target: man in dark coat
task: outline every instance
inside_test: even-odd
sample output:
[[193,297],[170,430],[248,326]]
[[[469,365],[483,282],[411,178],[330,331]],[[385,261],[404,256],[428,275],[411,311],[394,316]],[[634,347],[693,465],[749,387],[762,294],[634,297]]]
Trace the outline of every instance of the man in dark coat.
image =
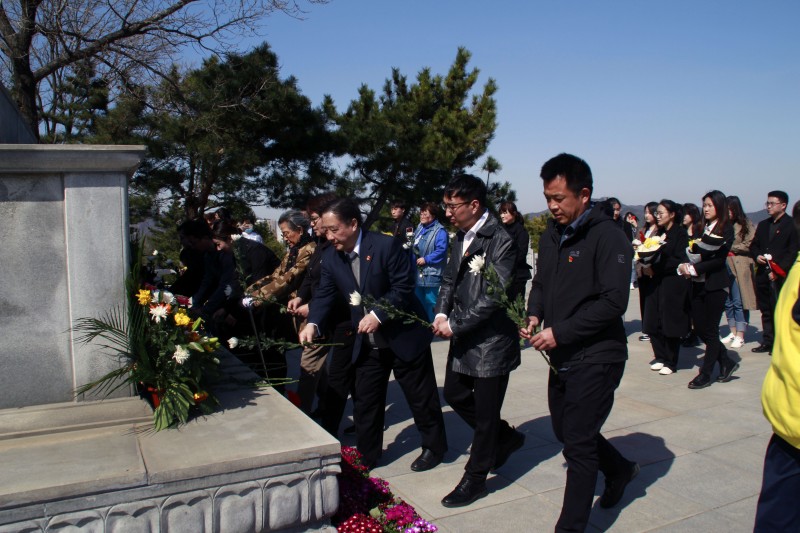
[[391,208],[390,210],[391,216],[394,221],[391,230],[393,236],[405,243],[408,237],[408,233],[414,233],[414,226],[408,217],[408,206],[404,201],[396,200],[391,203]]
[[[367,467],[373,467],[381,456],[386,397],[389,377],[392,371],[406,398],[421,436],[423,452],[411,465],[413,471],[428,470],[438,465],[447,449],[445,430],[430,348],[432,333],[417,322],[410,324],[391,316],[386,305],[424,317],[424,308],[414,295],[416,269],[400,242],[389,236],[361,230],[361,214],[357,203],[351,199],[339,199],[326,206],[321,218],[327,237],[334,244],[321,257],[322,269],[319,284],[309,305],[308,324],[300,331],[300,343],[310,342],[325,329],[325,321],[335,304],[337,293],[349,298],[351,319],[357,333],[353,347],[355,382],[353,394],[354,418],[358,448]],[[383,306],[362,304],[367,295]]]
[[757,353],[772,352],[774,333],[773,315],[779,293],[785,278],[768,268],[767,255],[786,274],[796,259],[798,248],[798,236],[790,216],[785,216],[789,198],[785,191],[770,191],[765,206],[770,217],[758,223],[750,250],[756,262],[755,284],[757,303],[762,319],[762,343],[751,350]]
[[[514,279],[517,254],[515,242],[486,207],[486,188],[483,181],[473,176],[464,175],[452,179],[443,192],[446,212],[452,224],[460,230],[452,248],[449,262],[445,270],[435,310],[434,333],[442,338],[451,339],[444,390],[445,399],[459,416],[474,429],[470,458],[465,467],[465,474],[454,490],[441,501],[446,508],[464,506],[487,494],[485,481],[490,470],[502,466],[511,453],[523,446],[524,436],[499,417],[511,371],[520,364],[520,349],[516,326],[501,306],[495,291],[506,290]],[[491,266],[496,273],[499,287],[491,287],[486,270]]]
[[[528,306],[528,327],[519,332],[537,349],[548,352],[553,368],[549,373],[548,401],[554,433],[564,446],[563,453],[567,463],[567,478],[561,514],[555,528],[557,532],[584,531],[587,526],[599,468],[605,475],[605,490],[600,499],[600,507],[613,507],[621,498],[625,487],[639,471],[638,465],[625,459],[599,432],[613,405],[615,390],[620,382],[627,358],[627,341],[622,318],[628,303],[632,248],[602,204],[592,205],[591,200],[593,185],[591,170],[584,160],[568,154],[561,154],[544,163],[541,173],[544,184],[544,194],[553,217],[540,240],[538,260]],[[546,327],[534,335],[534,330],[543,323]]]

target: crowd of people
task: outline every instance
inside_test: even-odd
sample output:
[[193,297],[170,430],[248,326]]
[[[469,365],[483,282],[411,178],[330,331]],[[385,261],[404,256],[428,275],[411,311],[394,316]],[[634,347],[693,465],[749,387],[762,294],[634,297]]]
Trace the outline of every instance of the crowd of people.
[[[392,372],[401,388],[420,436],[421,451],[409,468],[421,472],[439,466],[449,448],[430,346],[434,336],[449,342],[443,398],[473,430],[469,458],[462,478],[442,500],[444,507],[466,506],[487,494],[486,478],[524,444],[525,436],[500,417],[511,372],[520,365],[520,338],[549,356],[548,400],[553,428],[567,462],[567,482],[556,531],[582,531],[587,527],[598,471],[606,479],[600,507],[614,507],[640,469],[601,435],[627,362],[627,336],[623,321],[632,287],[639,286],[643,337],[653,345],[651,369],[664,376],[677,372],[680,348],[696,335],[705,345],[703,364],[688,388],[707,388],[717,367],[716,382],[728,382],[740,364],[727,349],[742,347],[749,320],[748,311],[757,305],[762,317],[763,340],[753,352],[771,352],[782,345],[773,325],[783,317],[774,315],[784,278],[798,255],[798,234],[787,212],[788,196],[782,191],[769,192],[766,207],[770,217],[755,227],[744,214],[739,198],[711,190],[702,199],[702,208],[666,199],[646,204],[642,228],[632,213],[621,216],[619,200],[592,201],[593,177],[585,160],[562,153],[542,166],[543,192],[552,216],[540,241],[534,277],[528,264],[529,236],[514,202],[502,202],[496,216],[488,206],[485,182],[467,174],[456,176],[445,187],[442,201],[419,205],[419,225],[412,224],[408,205],[399,200],[391,204],[392,225],[385,234],[364,228],[359,203],[329,193],[310,198],[302,210],[288,210],[277,221],[289,251],[280,259],[252,235],[252,219],[235,224],[224,216],[181,223],[182,262],[188,267],[171,289],[192,296],[191,314],[205,318],[208,328],[223,339],[248,336],[295,341],[302,346],[297,394],[300,408],[338,438],[347,400],[352,397],[355,439],[368,469],[381,461],[387,388]],[[287,369],[285,349],[268,349],[266,375],[280,383]],[[506,303],[525,296],[532,277],[524,327],[510,318]],[[797,435],[776,431],[776,439],[786,438],[796,453]],[[730,334],[720,338],[719,324],[724,311]],[[457,231],[449,236],[446,222]]]
[[[645,204],[644,226],[639,228],[635,217],[630,212],[623,218],[619,217],[621,205],[615,197],[609,199],[614,217],[636,250],[649,240],[659,239],[659,249],[641,253],[634,263],[631,288],[638,287],[643,333],[638,339],[651,342],[654,355],[650,368],[663,376],[677,372],[680,346],[695,346],[699,339],[705,346],[703,364],[698,375],[688,384],[690,389],[709,387],[716,364],[720,367],[716,382],[728,382],[739,366],[728,350],[742,348],[749,323],[749,310],[759,309],[762,319],[762,341],[752,351],[758,353],[771,353],[774,339],[773,314],[784,278],[798,251],[798,235],[793,226],[792,217],[787,215],[788,195],[783,191],[769,191],[765,205],[768,217],[756,226],[746,216],[739,198],[714,190],[702,197],[702,209],[691,203],[681,205],[669,199]],[[720,338],[718,327],[724,311],[728,326],[728,334]]]

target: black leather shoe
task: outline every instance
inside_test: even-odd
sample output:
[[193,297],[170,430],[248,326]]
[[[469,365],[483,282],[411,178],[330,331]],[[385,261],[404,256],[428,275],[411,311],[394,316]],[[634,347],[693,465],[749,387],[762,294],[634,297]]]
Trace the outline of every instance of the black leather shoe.
[[772,347],[764,344],[759,344],[758,346],[751,349],[752,353],[772,353]]
[[423,449],[422,453],[419,456],[411,465],[411,470],[417,472],[426,471],[431,469],[442,463],[443,456],[437,455],[429,449]]
[[599,501],[601,508],[610,508],[616,505],[621,499],[624,493],[626,486],[637,476],[640,471],[638,463],[633,462],[627,471],[620,475],[612,477],[606,478],[605,489]]
[[688,383],[688,388],[693,389],[699,389],[704,388],[710,386],[711,382],[710,377],[700,372],[693,380]]
[[494,464],[492,470],[498,469],[506,463],[510,455],[522,447],[525,441],[525,435],[519,431],[513,430],[513,436],[499,443]]
[[449,508],[460,507],[468,505],[480,498],[485,497],[488,493],[484,482],[477,482],[463,477],[456,488],[441,501],[442,505]]
[[724,383],[730,381],[734,372],[739,369],[740,365],[730,360],[727,365],[721,365],[720,373],[716,380],[717,382]]

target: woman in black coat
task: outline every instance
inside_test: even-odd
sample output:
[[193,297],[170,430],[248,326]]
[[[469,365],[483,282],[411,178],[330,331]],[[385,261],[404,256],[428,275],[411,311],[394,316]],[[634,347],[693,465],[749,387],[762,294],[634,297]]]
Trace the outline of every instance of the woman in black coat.
[[690,322],[689,294],[691,282],[677,273],[678,266],[687,261],[686,250],[688,243],[688,234],[680,223],[681,217],[681,206],[672,201],[664,199],[658,204],[655,210],[656,222],[666,239],[651,264],[643,268],[643,274],[649,277],[650,294],[646,300],[643,318],[643,332],[650,336],[655,359],[650,368],[662,375],[669,375],[677,370],[678,357],[681,344],[681,338],[689,332]]
[[726,196],[717,189],[706,194],[703,198],[703,212],[706,223],[703,235],[695,238],[696,244],[690,246],[689,262],[683,263],[678,267],[678,274],[692,280],[691,302],[692,318],[696,332],[706,346],[704,360],[699,373],[687,386],[692,389],[706,388],[711,384],[711,374],[718,361],[721,368],[717,382],[727,382],[739,366],[730,357],[726,348],[719,338],[719,326],[728,292],[729,282],[726,263],[727,255],[734,241],[734,233],[733,226],[730,222]]
[[[646,204],[644,211],[644,226],[639,236],[639,240],[643,243],[649,238],[658,236],[661,230],[656,221],[655,214],[658,203],[653,201]],[[640,316],[644,317],[646,301],[652,293],[651,281],[650,276],[644,274],[642,270],[642,265],[635,263],[634,268],[637,273],[639,291],[640,309]],[[640,341],[650,341],[650,336],[642,329],[643,333],[639,338]]]
[[508,290],[508,294],[511,299],[516,299],[519,294],[525,299],[527,282],[532,278],[531,271],[531,267],[527,262],[527,257],[530,244],[530,236],[524,225],[522,216],[518,211],[515,203],[506,201],[501,204],[499,210],[500,216],[503,226],[515,242],[517,250],[517,257],[514,277]]

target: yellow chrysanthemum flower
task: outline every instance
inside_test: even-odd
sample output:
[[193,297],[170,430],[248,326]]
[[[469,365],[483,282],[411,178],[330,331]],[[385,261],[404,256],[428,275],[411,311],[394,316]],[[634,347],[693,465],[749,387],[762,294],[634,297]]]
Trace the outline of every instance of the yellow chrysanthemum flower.
[[182,309],[176,312],[174,316],[174,320],[177,326],[186,326],[190,324],[191,320],[189,316],[185,313],[186,312]]
[[151,293],[149,290],[141,289],[136,296],[140,305],[146,305],[150,303],[151,297]]

